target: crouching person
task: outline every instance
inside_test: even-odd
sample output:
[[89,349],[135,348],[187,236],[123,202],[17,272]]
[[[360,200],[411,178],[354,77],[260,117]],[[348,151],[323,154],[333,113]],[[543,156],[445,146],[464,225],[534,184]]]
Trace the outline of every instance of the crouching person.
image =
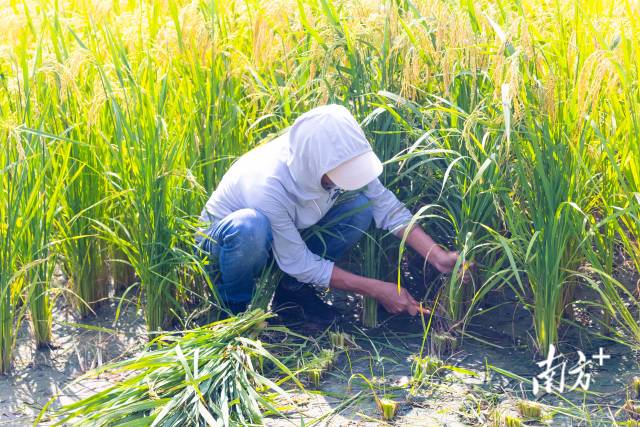
[[[334,262],[342,257],[360,238],[373,221],[378,228],[386,230],[401,238],[412,217],[409,211],[378,179],[383,167],[356,120],[344,106],[328,105],[312,109],[298,117],[290,129],[276,139],[257,147],[240,157],[225,174],[203,209],[200,220],[206,225],[195,237],[200,248],[211,260],[212,271],[218,272],[216,288],[222,300],[234,314],[245,310],[251,299],[257,278],[271,256],[286,275],[277,288],[274,300],[275,308],[297,306],[310,321],[325,323],[333,322],[336,312],[316,295],[312,284],[373,297],[389,312],[417,314],[418,304],[408,292],[395,284],[354,274],[336,266]],[[442,249],[415,223],[408,234],[407,243],[441,272],[451,272],[459,254]],[[304,240],[299,232],[311,227],[319,231]],[[342,198],[336,203],[337,198],[343,191],[362,190]]]

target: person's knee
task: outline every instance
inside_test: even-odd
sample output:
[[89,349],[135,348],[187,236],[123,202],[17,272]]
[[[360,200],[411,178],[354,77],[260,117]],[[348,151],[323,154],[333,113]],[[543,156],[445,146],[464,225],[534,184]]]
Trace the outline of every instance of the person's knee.
[[266,216],[259,212],[253,209],[242,209],[232,214],[230,227],[231,231],[230,235],[233,239],[241,241],[239,243],[249,251],[263,252],[270,249],[272,241],[272,234],[270,222]]

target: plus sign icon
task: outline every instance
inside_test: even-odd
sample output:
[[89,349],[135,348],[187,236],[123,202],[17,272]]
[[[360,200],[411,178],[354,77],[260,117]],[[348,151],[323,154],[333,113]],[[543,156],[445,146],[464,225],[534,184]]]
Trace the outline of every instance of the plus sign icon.
[[605,355],[602,347],[599,347],[599,354],[596,355],[592,355],[592,359],[600,361],[599,362],[599,366],[603,366],[603,362],[605,359],[609,359],[612,357],[609,355]]

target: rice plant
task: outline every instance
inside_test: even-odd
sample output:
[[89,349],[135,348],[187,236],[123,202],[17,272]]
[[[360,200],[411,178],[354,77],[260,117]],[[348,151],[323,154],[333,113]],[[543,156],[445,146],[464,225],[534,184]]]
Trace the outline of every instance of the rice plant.
[[28,222],[23,219],[22,202],[27,191],[25,183],[28,178],[28,166],[26,162],[26,158],[17,138],[11,138],[6,132],[3,137],[15,143],[0,151],[2,170],[0,183],[1,187],[0,230],[1,243],[0,248],[0,322],[0,372],[4,374],[8,372],[11,366],[13,349],[15,345],[17,334],[28,306],[21,303],[21,298],[25,285],[25,275],[19,271],[19,257],[18,250],[21,240],[27,232]]
[[98,304],[108,296],[108,278],[104,252],[104,243],[99,237],[95,223],[104,221],[104,203],[108,201],[106,193],[106,184],[101,174],[99,164],[96,158],[98,151],[92,142],[65,141],[57,151],[55,170],[56,175],[65,179],[64,195],[61,199],[61,209],[56,222],[60,252],[62,256],[64,269],[67,275],[73,304],[82,317],[93,313]]
[[[466,318],[473,304],[477,303],[476,296],[480,287],[475,284],[483,279],[479,275],[487,275],[501,265],[500,253],[490,249],[493,242],[492,231],[501,228],[500,208],[497,202],[504,187],[502,176],[505,155],[503,146],[500,142],[500,134],[496,135],[486,132],[476,136],[478,122],[482,122],[482,112],[478,110],[467,116],[460,133],[453,129],[443,132],[444,136],[435,140],[443,150],[436,156],[442,156],[445,163],[438,202],[447,213],[453,230],[453,244],[460,254],[460,259],[443,289],[445,297],[443,301],[448,316],[453,325]],[[478,275],[466,284],[461,280],[470,265],[480,266]],[[451,140],[457,138],[461,140],[457,144]]]
[[12,143],[7,145],[2,156],[2,196],[3,203],[0,209],[2,224],[0,231],[2,238],[1,260],[2,292],[0,338],[1,373],[7,373],[11,366],[11,356],[20,327],[28,309],[30,314],[35,340],[38,347],[47,345],[51,343],[52,307],[50,283],[56,258],[50,253],[52,219],[55,214],[57,187],[49,188],[45,187],[49,162],[48,149],[40,138],[24,138],[20,131],[16,131],[6,139]]
[[581,235],[586,231],[582,215],[578,212],[581,186],[576,154],[559,122],[551,122],[548,116],[532,108],[525,121],[522,138],[518,138],[514,144],[517,166],[512,172],[517,178],[518,194],[512,193],[505,199],[507,225],[515,237],[514,242],[533,295],[533,314],[537,343],[541,352],[546,353],[550,345],[557,342],[560,319],[569,301],[571,272],[581,263],[581,253],[577,250]]
[[56,259],[50,245],[53,232],[53,219],[55,215],[59,190],[60,186],[47,186],[47,180],[50,176],[50,160],[48,152],[48,148],[43,139],[29,135],[25,140],[25,163],[28,169],[26,178],[22,183],[25,188],[24,194],[28,197],[20,201],[22,212],[21,218],[27,228],[22,236],[21,243],[17,248],[21,257],[21,268],[26,289],[25,299],[29,306],[35,340],[38,347],[46,346],[51,342],[52,314],[52,304],[50,284]]
[[[179,251],[177,245],[180,230],[178,209],[182,186],[179,171],[183,166],[181,153],[183,141],[168,135],[162,117],[169,89],[168,76],[156,76],[155,71],[151,66],[142,69],[148,83],[144,89],[132,78],[123,43],[113,38],[109,42],[113,61],[118,79],[113,83],[108,79],[104,68],[99,68],[115,129],[114,141],[110,145],[113,164],[117,169],[112,173],[112,185],[125,193],[120,201],[122,209],[130,210],[123,221],[102,225],[102,230],[127,258],[135,270],[146,298],[145,316],[149,331],[158,331],[180,307],[175,300],[178,284],[176,267],[182,262],[184,251]],[[120,99],[113,84],[129,95],[124,101]]]

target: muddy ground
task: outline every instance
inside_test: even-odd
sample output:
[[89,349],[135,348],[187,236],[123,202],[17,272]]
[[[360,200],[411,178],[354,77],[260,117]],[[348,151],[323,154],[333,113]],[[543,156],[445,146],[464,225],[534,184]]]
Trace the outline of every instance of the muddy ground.
[[[301,425],[301,419],[307,425],[353,426],[385,424],[380,418],[370,387],[355,374],[361,374],[374,383],[378,394],[386,393],[399,402],[398,416],[388,424],[419,426],[475,426],[488,424],[496,406],[512,412],[515,399],[533,397],[523,390],[531,388],[525,382],[502,374],[492,367],[505,370],[529,380],[542,371],[536,364],[539,360],[530,348],[531,322],[529,314],[503,293],[497,293],[488,299],[484,307],[498,307],[486,316],[480,316],[470,326],[460,348],[450,354],[442,356],[446,364],[465,369],[460,372],[445,370],[411,393],[411,356],[420,352],[423,325],[417,318],[401,317],[383,318],[380,328],[364,331],[355,317],[347,314],[339,327],[353,337],[357,346],[341,353],[334,367],[323,379],[319,391],[309,386],[305,392],[293,391],[285,419],[268,418],[267,426]],[[31,425],[42,408],[55,394],[60,397],[53,405],[74,401],[106,386],[117,379],[107,375],[75,381],[86,372],[111,360],[133,354],[140,349],[147,337],[142,315],[133,304],[124,305],[119,321],[113,322],[118,300],[113,298],[93,319],[80,321],[62,300],[56,308],[54,324],[54,349],[35,350],[25,321],[17,344],[13,375],[0,378],[0,425],[15,426]],[[591,425],[611,425],[611,418],[626,419],[620,409],[625,400],[627,383],[632,376],[640,373],[638,355],[627,347],[589,334],[570,330],[562,337],[567,358],[575,361],[577,354],[569,349],[580,350],[588,355],[595,354],[601,346],[611,358],[602,366],[592,366],[590,393],[567,392],[562,395],[565,400],[549,396],[546,401],[576,415],[571,417],[554,410],[550,425],[588,425],[580,411],[591,414]],[[347,311],[354,308],[351,299],[333,296],[334,303]]]

